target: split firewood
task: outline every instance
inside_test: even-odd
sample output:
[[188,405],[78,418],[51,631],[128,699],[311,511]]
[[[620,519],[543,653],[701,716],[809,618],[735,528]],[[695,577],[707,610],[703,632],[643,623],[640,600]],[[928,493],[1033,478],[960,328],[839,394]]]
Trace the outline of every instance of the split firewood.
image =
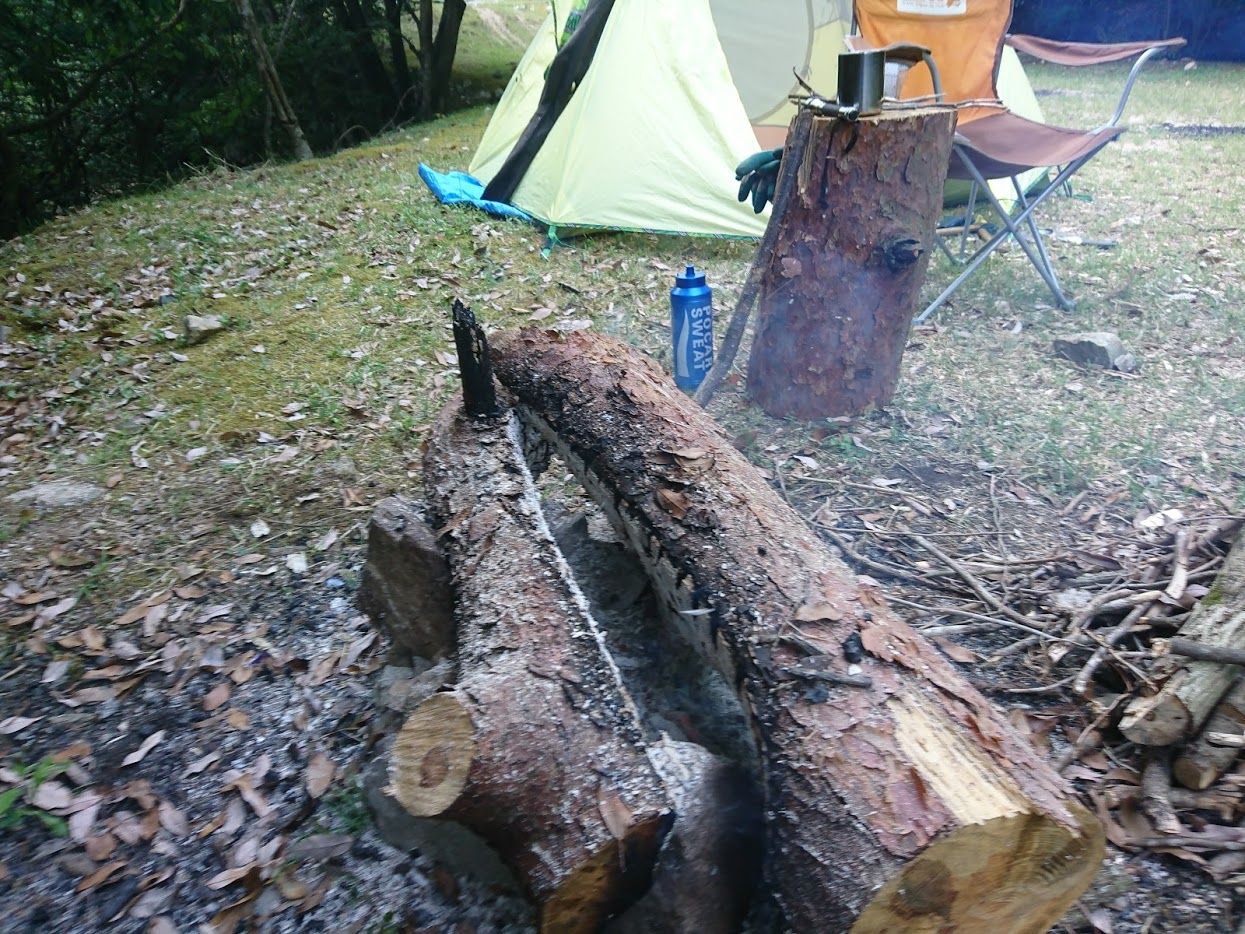
[[432,696],[413,711],[394,742],[390,791],[412,815],[450,818],[476,831],[503,855],[540,909],[542,931],[591,932],[643,893],[671,816],[667,793],[645,752],[637,712],[604,645],[603,637],[547,526],[534,483],[523,458],[518,423],[510,412],[491,418],[469,418],[457,406],[447,409],[431,432],[425,463],[429,513],[449,562],[457,611],[459,680],[456,689]]
[[1165,640],[1156,640],[1153,647],[1156,655],[1171,654],[1197,660],[1217,662],[1230,665],[1245,666],[1245,649],[1229,646],[1206,645],[1189,639],[1177,637]]
[[453,601],[445,559],[417,504],[396,496],[381,501],[374,510],[369,526],[367,559],[362,572],[357,598],[360,607],[378,630],[388,636],[394,648],[412,655],[434,658],[451,654],[454,643]]
[[[1044,932],[1085,888],[1102,859],[1102,829],[1025,739],[932,646],[892,613],[874,584],[857,579],[737,451],[704,411],[677,391],[660,369],[624,344],[583,332],[565,336],[529,331],[496,342],[494,371],[513,394],[523,419],[543,434],[644,562],[672,621],[738,689],[760,746],[768,820],[764,874],[789,931],[875,931]],[[784,677],[791,668],[869,678],[869,687]]]
[[1239,752],[1239,747],[1215,742],[1218,737],[1226,735],[1239,736],[1245,733],[1245,680],[1236,684],[1218,705],[1199,736],[1186,745],[1173,763],[1173,775],[1185,787],[1197,790],[1206,789],[1234,764]]
[[1141,784],[1141,802],[1143,810],[1160,833],[1169,834],[1180,834],[1184,828],[1175,813],[1170,797],[1170,755],[1168,750],[1156,750],[1151,754],[1142,771]]
[[[1190,738],[1200,728],[1240,674],[1237,666],[1215,661],[1191,660],[1179,666],[1156,695],[1134,699],[1119,726],[1128,740],[1145,745],[1170,745]],[[1196,606],[1181,630],[1181,637],[1208,647],[1245,649],[1245,536],[1238,537],[1211,588]]]

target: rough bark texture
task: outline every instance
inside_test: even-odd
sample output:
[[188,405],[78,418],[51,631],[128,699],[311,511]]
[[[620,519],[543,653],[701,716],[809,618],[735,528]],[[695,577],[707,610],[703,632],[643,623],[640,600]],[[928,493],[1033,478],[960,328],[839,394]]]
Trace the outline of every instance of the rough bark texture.
[[667,793],[644,751],[638,718],[595,624],[542,515],[538,494],[522,457],[517,421],[508,412],[496,419],[471,419],[451,407],[432,431],[425,463],[430,512],[451,569],[458,621],[459,681],[456,690],[435,695],[413,711],[395,741],[391,772],[393,795],[416,816],[444,816],[464,824],[495,846],[540,907],[543,931],[597,931],[606,919],[643,893],[670,817]]
[[810,419],[859,413],[888,403],[897,386],[900,364],[934,239],[949,156],[955,115],[948,109],[888,112],[859,120],[854,146],[852,125],[824,117],[815,118],[805,151],[785,154],[801,160],[798,182],[785,211],[772,254],[756,261],[769,263],[762,277],[756,328],[748,370],[748,393],[768,414]]
[[[1129,740],[1146,745],[1169,745],[1188,739],[1196,733],[1240,675],[1238,666],[1220,662],[1188,660],[1178,666],[1157,695],[1132,700],[1121,722],[1120,729]],[[1236,540],[1210,591],[1197,605],[1180,631],[1182,637],[1205,645],[1245,649],[1245,533]]]
[[[767,814],[766,878],[792,931],[1044,932],[1087,885],[1102,858],[1102,831],[1030,745],[933,648],[891,612],[875,587],[858,580],[773,491],[702,410],[676,390],[657,367],[621,343],[578,332],[566,337],[530,331],[501,339],[494,351],[495,373],[516,396],[521,416],[548,439],[644,561],[673,621],[737,685],[761,746]],[[855,632],[862,640],[868,689],[783,677],[794,666],[847,674],[842,645]],[[806,658],[797,645],[815,648],[821,655]]]
[[1245,732],[1245,681],[1240,681],[1223,699],[1209,718],[1200,734],[1183,749],[1173,762],[1173,775],[1184,787],[1196,790],[1206,789],[1232,766],[1240,752],[1239,748],[1216,745],[1209,742],[1207,736],[1212,733],[1226,733],[1239,735]]
[[284,130],[292,155],[298,160],[310,159],[313,155],[306,141],[300,124],[287,96],[251,6],[250,0],[233,0],[250,43],[260,77],[275,118]]
[[391,497],[376,505],[369,527],[367,559],[362,572],[358,597],[359,606],[396,647],[412,654],[432,659],[449,655],[454,647],[453,597],[445,558],[416,504],[399,497]]

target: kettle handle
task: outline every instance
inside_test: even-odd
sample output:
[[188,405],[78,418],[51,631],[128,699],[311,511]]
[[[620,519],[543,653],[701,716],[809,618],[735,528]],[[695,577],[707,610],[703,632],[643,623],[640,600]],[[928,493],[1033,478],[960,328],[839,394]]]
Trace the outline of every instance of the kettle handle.
[[940,74],[929,48],[915,44],[900,42],[896,42],[876,50],[884,55],[885,59],[900,61],[913,65],[924,62],[930,70],[935,97],[941,102],[943,94]]

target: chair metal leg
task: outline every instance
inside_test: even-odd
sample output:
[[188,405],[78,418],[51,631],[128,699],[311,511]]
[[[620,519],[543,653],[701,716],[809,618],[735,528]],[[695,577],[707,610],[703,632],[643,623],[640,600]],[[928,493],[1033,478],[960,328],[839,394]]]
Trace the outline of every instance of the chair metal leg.
[[966,219],[964,227],[961,232],[958,262],[962,265],[967,259],[967,241],[975,214],[978,189],[978,183],[974,180],[971,184],[965,215]]
[[[1026,199],[1020,189],[1018,179],[1012,179],[1020,194],[1021,213],[1013,217],[1004,209],[989,187],[987,181],[958,145],[952,149],[975,183],[980,186],[1004,226],[972,256],[965,267],[949,286],[914,319],[914,323],[922,323],[930,317],[1008,237],[1012,237],[1023,249],[1063,310],[1070,310],[1075,307],[1074,302],[1064,294],[1053,271],[1053,267],[1036,224],[1032,217],[1034,211],[1044,200],[1058,190],[1096,154],[1096,150],[1061,168],[1055,179],[1032,200]],[[1030,243],[1021,228],[1022,224],[1029,228],[1035,240],[1034,244]]]

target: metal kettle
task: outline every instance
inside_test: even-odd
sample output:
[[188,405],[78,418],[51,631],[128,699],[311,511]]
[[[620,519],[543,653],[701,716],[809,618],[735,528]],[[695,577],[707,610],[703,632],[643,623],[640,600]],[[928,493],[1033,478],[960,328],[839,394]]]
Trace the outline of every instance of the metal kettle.
[[919,45],[904,43],[896,43],[883,48],[840,53],[838,59],[837,103],[841,109],[856,108],[861,116],[875,114],[881,111],[885,82],[885,65],[889,60],[913,65],[924,61],[930,69],[936,94],[941,95],[940,77],[929,50]]

